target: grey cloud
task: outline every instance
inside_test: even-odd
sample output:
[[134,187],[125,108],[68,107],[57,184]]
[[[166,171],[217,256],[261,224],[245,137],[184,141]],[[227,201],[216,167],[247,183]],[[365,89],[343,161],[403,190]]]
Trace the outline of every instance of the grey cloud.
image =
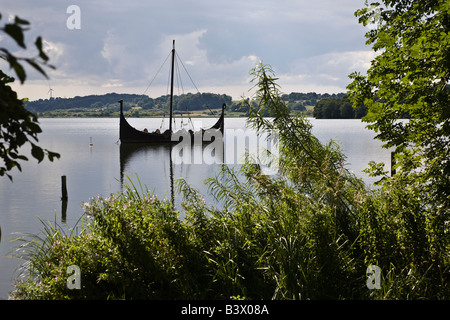
[[[130,0],[121,2],[109,0],[91,1],[21,0],[4,0],[1,11],[21,16],[31,21],[31,32],[33,36],[42,35],[47,44],[52,61],[58,69],[51,73],[52,83],[58,83],[61,88],[77,83],[97,87],[107,84],[115,84],[125,88],[142,88],[146,86],[171,48],[171,40],[175,37],[180,55],[198,85],[221,87],[245,85],[250,68],[260,59],[291,79],[298,80],[299,92],[304,83],[298,79],[312,78],[319,80],[318,74],[322,74],[320,86],[335,78],[333,85],[345,83],[347,76],[346,71],[353,61],[340,59],[339,67],[334,67],[323,57],[336,52],[356,52],[368,50],[364,45],[364,30],[358,24],[352,13],[364,5],[363,0],[348,0],[342,1],[322,0],[314,1],[268,0],[252,1],[222,0],[214,1],[206,0],[186,1],[182,0],[150,1]],[[69,30],[66,26],[67,15],[66,10],[70,4],[77,4],[81,10],[81,30]],[[309,64],[320,64],[315,66],[301,67]],[[33,80],[40,80],[36,75]]]

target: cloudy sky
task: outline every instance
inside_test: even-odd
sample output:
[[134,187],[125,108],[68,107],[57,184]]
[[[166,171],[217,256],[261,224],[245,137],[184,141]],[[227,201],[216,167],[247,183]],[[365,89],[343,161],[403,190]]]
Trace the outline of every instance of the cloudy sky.
[[[354,71],[365,72],[374,56],[371,48],[365,45],[364,33],[368,30],[359,24],[353,12],[364,6],[364,0],[248,0],[171,0],[157,1],[130,0],[124,1],[102,0],[1,0],[2,25],[16,15],[31,22],[31,29],[25,34],[29,50],[25,52],[14,46],[4,35],[0,35],[0,47],[6,47],[18,55],[36,54],[32,51],[34,39],[39,35],[44,39],[46,51],[57,70],[48,70],[49,80],[30,70],[26,84],[14,86],[21,97],[27,97],[32,100],[49,98],[49,86],[53,89],[53,97],[72,97],[77,95],[100,94],[111,92],[145,94],[154,97],[167,93],[168,71],[163,63],[170,53],[172,40],[176,40],[176,49],[181,62],[183,92],[211,92],[228,94],[236,99],[250,95],[249,70],[261,61],[272,66],[278,77],[283,93],[302,92],[332,93],[343,92],[349,82],[348,75]],[[194,87],[184,71],[184,66],[195,83]],[[70,10],[71,4],[79,7],[79,13]],[[5,64],[0,62],[0,67],[5,70]]]

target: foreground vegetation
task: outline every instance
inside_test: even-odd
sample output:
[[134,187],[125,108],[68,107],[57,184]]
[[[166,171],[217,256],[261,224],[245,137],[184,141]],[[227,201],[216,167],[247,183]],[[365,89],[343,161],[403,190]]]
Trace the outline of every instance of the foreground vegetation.
[[[185,195],[181,210],[175,210],[170,202],[159,198],[140,185],[128,184],[126,191],[105,198],[98,196],[85,205],[86,214],[76,229],[66,230],[54,224],[44,222],[43,234],[24,239],[15,256],[25,259],[21,276],[17,278],[12,298],[17,299],[228,299],[232,297],[243,299],[447,299],[450,295],[449,276],[450,260],[449,227],[446,223],[447,208],[428,206],[419,184],[412,184],[401,176],[384,177],[377,188],[369,188],[345,168],[345,156],[334,142],[323,144],[311,134],[311,125],[303,115],[292,116],[282,99],[273,73],[268,66],[261,64],[251,72],[257,89],[256,97],[257,105],[249,105],[249,124],[261,132],[279,132],[280,155],[267,154],[267,162],[278,165],[278,175],[262,175],[260,166],[253,163],[249,154],[247,164],[236,170],[224,166],[223,171],[206,181],[217,201],[217,206],[205,203],[201,195],[182,180],[178,182],[178,190]],[[377,265],[381,271],[380,288],[367,287],[367,267]],[[67,269],[74,264],[80,268],[80,289],[69,289]],[[268,112],[273,116],[273,122],[262,116]]]

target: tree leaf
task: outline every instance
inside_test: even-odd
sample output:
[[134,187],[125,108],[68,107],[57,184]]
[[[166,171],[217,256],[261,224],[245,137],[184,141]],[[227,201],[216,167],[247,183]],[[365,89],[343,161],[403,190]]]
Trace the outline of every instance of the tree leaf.
[[39,56],[42,60],[47,61],[49,60],[49,57],[47,56],[43,50],[42,38],[40,36],[36,39],[35,44],[39,51]]
[[[21,64],[17,62],[17,59],[16,61],[12,63],[12,66],[16,73],[19,78],[20,82],[23,84],[26,78],[26,73],[24,69]],[[11,64],[11,62],[9,63]]]
[[30,23],[26,20],[22,19],[17,16],[15,16],[15,23],[18,24],[29,25]]
[[60,154],[55,152],[52,152],[46,149],[47,155],[50,161],[52,161],[56,158],[58,159],[60,158]]
[[48,78],[47,74],[46,73],[37,62],[32,59],[25,59],[25,61],[29,64],[36,70],[41,73],[41,74],[47,78]]
[[31,152],[32,156],[38,160],[38,162],[41,162],[44,158],[45,154],[42,148],[41,148],[34,144],[32,144],[32,148]]
[[14,39],[19,46],[25,49],[26,47],[24,42],[24,38],[23,29],[19,26],[16,24],[6,24],[3,30]]

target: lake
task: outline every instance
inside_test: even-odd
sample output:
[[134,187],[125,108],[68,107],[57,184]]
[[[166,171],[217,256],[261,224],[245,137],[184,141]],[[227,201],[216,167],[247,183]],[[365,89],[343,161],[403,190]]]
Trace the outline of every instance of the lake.
[[[80,118],[48,119],[42,118],[40,122],[43,133],[39,135],[39,145],[50,150],[61,154],[61,159],[52,162],[45,160],[39,164],[33,159],[22,163],[22,173],[17,170],[12,171],[13,183],[6,177],[0,177],[0,224],[2,233],[0,245],[0,299],[7,299],[9,291],[13,289],[11,285],[16,269],[22,261],[5,257],[17,244],[10,241],[18,233],[38,233],[43,226],[38,218],[72,226],[76,224],[82,213],[82,203],[88,202],[90,198],[100,195],[105,197],[122,190],[122,181],[127,181],[122,172],[137,184],[137,175],[141,183],[161,198],[172,196],[171,179],[183,178],[205,195],[206,201],[214,201],[207,194],[207,187],[202,183],[207,177],[214,176],[221,164],[208,165],[204,164],[169,163],[169,149],[158,147],[141,149],[129,152],[121,148],[119,140],[119,120],[107,118]],[[389,171],[390,154],[389,150],[383,149],[380,141],[374,139],[374,133],[364,127],[367,125],[359,120],[309,119],[313,125],[313,132],[323,143],[333,139],[339,143],[347,156],[348,168],[369,183],[375,182],[362,172],[370,160],[384,163]],[[153,130],[161,127],[167,128],[167,122],[157,118],[130,118],[130,124],[139,129],[147,128]],[[61,178],[64,174],[67,180],[68,204],[65,219],[62,219]],[[245,128],[245,118],[227,118],[224,125],[228,129]],[[194,121],[201,121],[201,127],[207,127],[213,124],[217,119],[201,118]],[[175,206],[179,205],[181,197],[175,193]]]

